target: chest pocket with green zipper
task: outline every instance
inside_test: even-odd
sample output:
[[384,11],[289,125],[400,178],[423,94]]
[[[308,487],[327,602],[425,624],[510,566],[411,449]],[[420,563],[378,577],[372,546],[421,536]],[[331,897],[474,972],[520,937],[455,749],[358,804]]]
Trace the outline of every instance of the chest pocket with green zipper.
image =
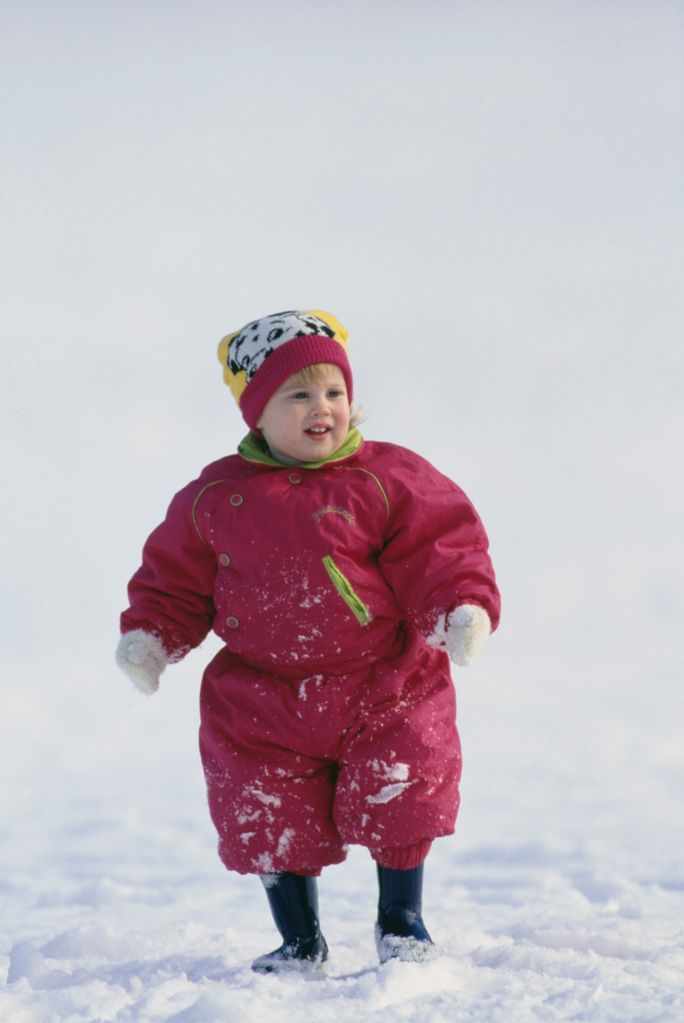
[[342,573],[330,555],[322,558],[324,566],[331,581],[346,604],[361,625],[366,625],[373,619],[369,609],[357,595],[346,576]]

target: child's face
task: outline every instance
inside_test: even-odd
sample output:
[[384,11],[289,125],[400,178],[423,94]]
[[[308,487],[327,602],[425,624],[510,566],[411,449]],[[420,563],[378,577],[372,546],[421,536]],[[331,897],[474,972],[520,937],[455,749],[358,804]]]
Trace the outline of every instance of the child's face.
[[325,366],[318,370],[313,380],[306,381],[298,374],[289,377],[272,396],[263,411],[257,425],[264,437],[273,456],[286,464],[321,461],[333,454],[342,444],[349,430],[350,408],[343,374],[337,367]]

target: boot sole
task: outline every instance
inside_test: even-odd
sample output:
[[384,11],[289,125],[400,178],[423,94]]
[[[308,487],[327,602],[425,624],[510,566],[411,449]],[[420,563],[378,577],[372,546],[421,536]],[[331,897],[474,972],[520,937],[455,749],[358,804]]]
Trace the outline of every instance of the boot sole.
[[313,960],[290,958],[275,959],[267,955],[256,959],[251,965],[251,970],[256,973],[265,974],[288,973],[311,973],[325,971],[327,960]]
[[380,963],[384,964],[390,961],[415,962],[422,962],[437,956],[436,948],[432,941],[418,939],[412,936],[405,937],[394,935],[382,935],[376,927],[375,937],[377,953]]

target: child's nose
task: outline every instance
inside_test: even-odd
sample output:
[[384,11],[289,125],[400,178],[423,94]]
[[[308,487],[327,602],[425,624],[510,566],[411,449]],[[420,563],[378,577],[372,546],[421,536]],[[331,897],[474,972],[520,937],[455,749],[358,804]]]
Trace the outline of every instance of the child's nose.
[[328,410],[329,404],[327,395],[323,393],[315,396],[313,404],[313,409],[314,413],[324,413]]

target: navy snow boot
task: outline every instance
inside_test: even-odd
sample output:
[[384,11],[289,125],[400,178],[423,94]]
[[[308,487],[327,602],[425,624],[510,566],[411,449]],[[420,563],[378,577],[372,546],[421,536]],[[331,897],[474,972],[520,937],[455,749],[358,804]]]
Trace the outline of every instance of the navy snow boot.
[[420,961],[429,957],[435,948],[421,916],[422,906],[423,864],[415,868],[407,870],[398,870],[377,866],[379,888],[378,917],[375,929],[376,944],[380,962],[384,963],[391,959],[407,961]]
[[317,881],[315,877],[297,875],[289,872],[261,875],[275,924],[283,939],[283,944],[272,952],[258,957],[251,966],[254,971],[264,973],[298,970],[303,971],[319,968],[328,959],[328,948],[320,929],[318,914]]

